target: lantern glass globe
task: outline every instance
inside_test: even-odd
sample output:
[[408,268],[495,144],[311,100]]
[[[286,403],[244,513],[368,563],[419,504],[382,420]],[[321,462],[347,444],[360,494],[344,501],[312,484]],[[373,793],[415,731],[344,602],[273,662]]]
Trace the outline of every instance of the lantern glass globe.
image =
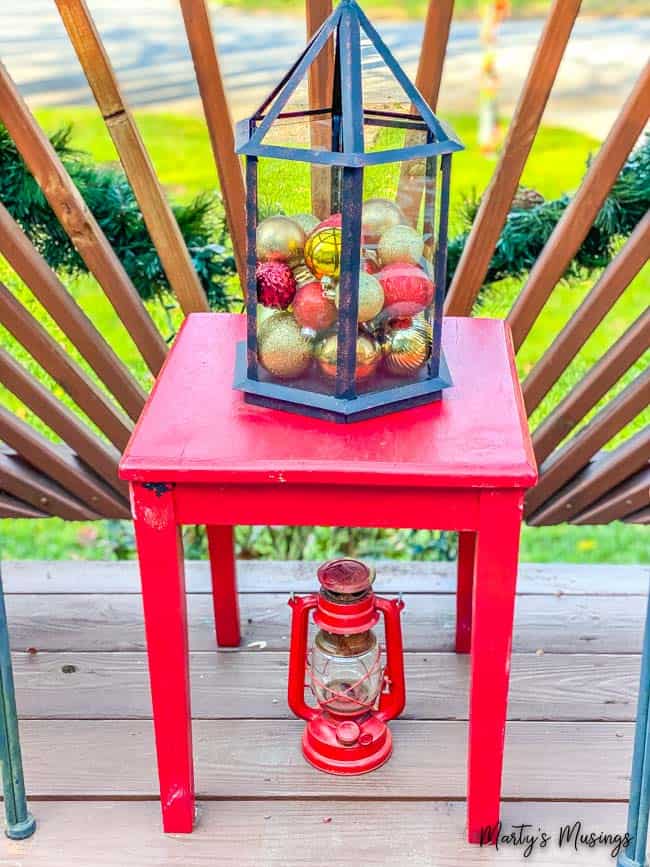
[[380,661],[380,651],[376,636],[372,630],[353,635],[337,635],[321,630],[316,635],[312,650],[310,672],[312,689],[318,703],[336,715],[355,716],[374,707],[381,690],[383,671]]

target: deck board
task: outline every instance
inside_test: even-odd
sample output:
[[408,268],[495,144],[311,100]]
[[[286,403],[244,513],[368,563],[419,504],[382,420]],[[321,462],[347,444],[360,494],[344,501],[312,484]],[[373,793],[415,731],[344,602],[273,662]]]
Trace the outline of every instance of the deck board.
[[[69,653],[14,654],[14,674],[21,717],[49,718],[149,718],[151,714],[146,655],[142,653]],[[635,699],[640,667],[638,655],[513,654],[508,718],[540,720],[632,720],[636,716]],[[292,718],[286,703],[287,653],[256,653],[218,652],[190,654],[193,716],[200,718]],[[469,657],[452,654],[408,653],[405,658],[407,682],[407,705],[403,719],[467,719]]]
[[[143,651],[145,646],[141,597],[131,594],[16,594],[7,596],[7,607],[11,628],[10,636],[13,649],[20,652],[34,647],[40,651]],[[513,646],[514,652],[579,653],[640,653],[644,614],[643,605],[634,604],[626,597],[551,595],[520,595],[517,600]],[[419,594],[405,593],[403,618],[405,650],[409,651],[452,652],[454,648],[455,614],[455,596],[450,594]],[[241,596],[242,650],[263,641],[267,650],[288,650],[289,620],[288,593],[248,593]],[[206,594],[188,593],[189,636],[190,648],[195,651],[209,651],[215,648],[214,625],[211,597]]]
[[[136,561],[6,561],[1,564],[5,593],[139,593],[140,587]],[[583,564],[520,564],[518,594],[625,595],[647,596],[650,577],[650,567],[641,565]],[[379,592],[455,593],[455,563],[383,561],[376,561],[377,577],[375,588]],[[314,589],[317,563],[310,561],[239,561],[238,566],[240,592],[308,592]],[[209,565],[203,561],[186,561],[186,584],[188,592],[208,593],[210,589]]]
[[[0,839],[0,864],[10,867],[181,867],[316,867],[349,867],[353,862],[401,867],[448,867],[527,863],[520,848],[481,849],[464,844],[468,658],[453,654],[455,564],[379,563],[377,589],[387,593],[404,592],[408,706],[403,718],[391,724],[395,738],[395,755],[384,768],[359,778],[337,778],[316,772],[303,761],[298,748],[302,723],[291,718],[285,700],[289,592],[313,590],[315,563],[239,563],[244,646],[238,651],[215,651],[208,566],[198,561],[187,564],[197,789],[201,800],[199,825],[191,838],[166,836],[161,831],[137,563],[33,563],[3,563],[27,784],[38,825],[36,836],[22,844]],[[503,826],[529,822],[557,836],[560,826],[581,819],[588,830],[623,833],[633,737],[641,639],[649,570],[641,566],[521,565],[519,581],[504,776]],[[562,866],[614,864],[607,849],[573,851],[555,844],[536,852],[530,863]]]
[[[239,802],[201,803],[199,823],[190,840],[158,832],[159,812],[157,804],[112,802],[98,803],[51,802],[34,804],[40,822],[34,838],[20,843],[3,840],[0,844],[1,863],[39,867],[106,867],[129,864],[145,867],[309,867],[326,863],[330,867],[349,867],[354,863],[392,867],[486,867],[526,864],[521,849],[503,847],[499,850],[466,846],[463,840],[464,804],[360,802]],[[552,833],[555,841],[544,850],[537,850],[529,862],[540,865],[605,867],[614,863],[607,848],[576,852],[568,847],[557,849],[558,830],[577,816],[575,804],[522,803],[505,804],[502,818],[506,827],[532,821]],[[623,804],[582,804],[578,813],[587,829],[624,829],[625,815]],[[358,861],[350,856],[359,852]]]
[[[466,723],[458,721],[396,721],[391,724],[395,747],[393,759],[374,773],[356,777],[336,777],[318,772],[305,763],[300,752],[301,721],[292,720],[195,720],[193,726],[197,793],[204,798],[320,799],[325,798],[431,799],[440,800],[465,798],[466,787]],[[156,796],[153,726],[150,720],[24,720],[22,726],[26,780],[32,797],[104,797],[152,798]],[[510,722],[507,728],[503,797],[519,799],[590,800],[620,800],[627,797],[633,723],[608,723]]]

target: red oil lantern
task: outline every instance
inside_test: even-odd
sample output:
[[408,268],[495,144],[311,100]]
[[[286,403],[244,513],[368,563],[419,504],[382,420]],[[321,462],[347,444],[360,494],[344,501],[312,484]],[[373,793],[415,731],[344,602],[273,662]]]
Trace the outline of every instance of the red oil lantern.
[[[383,764],[392,753],[392,737],[386,723],[400,714],[405,706],[405,688],[400,614],[403,607],[402,600],[378,597],[371,591],[375,573],[363,563],[350,559],[338,559],[322,564],[317,573],[321,586],[321,593],[291,598],[292,619],[289,667],[288,703],[292,711],[307,722],[302,741],[303,756],[316,768],[333,774],[352,775],[371,771]],[[373,629],[382,613],[385,618],[386,662],[382,664],[381,649]],[[318,631],[308,651],[309,617],[311,611]],[[318,705],[312,706],[305,701],[305,687],[308,683]]]

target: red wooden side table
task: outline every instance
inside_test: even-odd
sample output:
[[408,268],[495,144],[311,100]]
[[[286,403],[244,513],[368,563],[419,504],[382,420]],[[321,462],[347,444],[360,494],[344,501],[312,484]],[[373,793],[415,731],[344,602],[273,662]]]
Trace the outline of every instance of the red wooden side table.
[[186,607],[180,525],[207,524],[217,641],[220,646],[236,646],[240,639],[232,526],[239,524],[329,525],[460,530],[456,651],[472,654],[468,768],[468,837],[478,843],[481,829],[498,821],[519,537],[524,492],[537,478],[507,325],[497,320],[447,318],[442,339],[454,382],[441,401],[370,420],[343,425],[248,405],[232,387],[235,343],[245,337],[245,318],[236,315],[193,314],[185,321],[121,461],[120,475],[130,481],[133,517],[140,564],[164,831],[191,832],[195,816]]

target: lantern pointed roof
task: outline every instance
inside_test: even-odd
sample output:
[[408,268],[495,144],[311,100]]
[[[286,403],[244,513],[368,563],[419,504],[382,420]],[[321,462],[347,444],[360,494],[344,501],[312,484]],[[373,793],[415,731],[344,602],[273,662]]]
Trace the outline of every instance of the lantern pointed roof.
[[[436,116],[355,0],[340,0],[339,4],[317,31],[296,61],[254,114],[237,124],[237,153],[249,156],[264,156],[331,165],[357,167],[446,154],[463,149],[463,145],[452,130]],[[364,106],[364,72],[362,58],[362,41],[364,37],[378,56],[378,61],[397,83],[408,108],[402,112]],[[333,70],[329,106],[287,112],[287,104],[314,67],[314,75],[322,74],[322,54],[328,45],[332,46]],[[322,139],[316,147],[314,137],[303,147],[272,143],[272,130],[284,121],[301,118],[312,124],[327,122],[331,131],[324,147]],[[406,138],[405,146],[367,149],[364,134],[365,126],[397,127],[413,131],[414,135]]]

